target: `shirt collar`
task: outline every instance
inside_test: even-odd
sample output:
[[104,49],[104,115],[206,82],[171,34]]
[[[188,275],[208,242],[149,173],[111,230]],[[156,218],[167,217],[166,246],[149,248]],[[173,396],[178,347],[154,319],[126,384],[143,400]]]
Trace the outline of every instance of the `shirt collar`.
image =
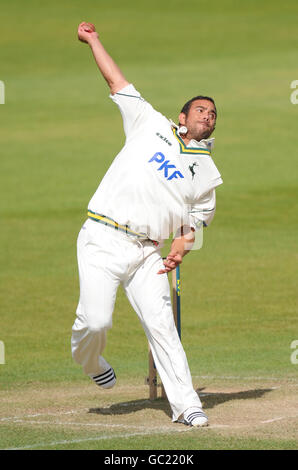
[[203,139],[199,141],[197,141],[194,139],[190,140],[190,141],[187,146],[188,147],[193,148],[202,147],[202,146],[210,150],[214,147],[214,144],[215,138],[212,138],[208,139]]
[[174,133],[178,139],[181,143],[180,147],[184,148],[184,150],[191,149],[204,149],[204,148],[210,152],[214,145],[215,138],[205,139],[198,141],[194,139],[190,140],[190,142],[186,146],[181,138],[178,133],[179,126],[177,125],[170,119],[169,121],[173,130],[175,131]]

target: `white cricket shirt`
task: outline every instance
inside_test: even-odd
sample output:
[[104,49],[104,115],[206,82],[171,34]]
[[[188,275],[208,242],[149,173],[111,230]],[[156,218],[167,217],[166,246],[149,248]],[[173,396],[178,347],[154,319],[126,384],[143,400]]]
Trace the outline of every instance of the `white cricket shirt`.
[[193,140],[186,146],[177,133],[176,126],[141,97],[132,83],[110,97],[118,106],[122,115],[126,140],[125,145],[112,163],[88,205],[89,210],[111,218],[121,225],[127,225],[135,231],[146,233],[151,240],[161,241],[167,239],[184,224],[196,229],[202,224],[208,225],[214,216],[215,208],[215,188],[222,183],[221,177],[211,157],[212,139],[197,141]]

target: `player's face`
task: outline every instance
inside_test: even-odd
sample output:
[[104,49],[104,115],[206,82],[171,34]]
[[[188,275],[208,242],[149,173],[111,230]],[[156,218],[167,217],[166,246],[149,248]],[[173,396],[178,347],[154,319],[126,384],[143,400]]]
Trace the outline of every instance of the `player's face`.
[[214,104],[208,100],[197,100],[192,102],[191,106],[187,115],[181,113],[179,117],[179,122],[187,127],[188,131],[187,133],[187,137],[189,140],[194,139],[198,141],[207,138],[211,135],[214,130],[216,121],[216,112]]

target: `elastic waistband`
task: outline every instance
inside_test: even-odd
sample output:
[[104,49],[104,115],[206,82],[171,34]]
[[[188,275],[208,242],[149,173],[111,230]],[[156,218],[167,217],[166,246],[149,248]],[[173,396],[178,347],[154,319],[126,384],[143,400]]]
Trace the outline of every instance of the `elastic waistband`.
[[136,237],[138,240],[147,241],[151,241],[157,247],[159,243],[156,241],[149,239],[146,233],[138,232],[132,230],[129,226],[125,225],[118,224],[117,222],[110,218],[104,215],[100,214],[98,214],[90,210],[88,210],[87,214],[90,219],[120,231],[127,234],[128,235]]

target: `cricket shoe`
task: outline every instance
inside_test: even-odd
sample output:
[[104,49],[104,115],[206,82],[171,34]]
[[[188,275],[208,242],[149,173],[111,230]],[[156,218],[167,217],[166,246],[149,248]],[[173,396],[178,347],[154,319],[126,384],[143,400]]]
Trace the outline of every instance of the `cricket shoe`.
[[116,376],[113,368],[101,357],[100,360],[101,365],[106,368],[105,372],[99,374],[94,376],[95,375],[90,375],[90,376],[97,385],[104,389],[109,389],[113,387],[115,385],[116,381]]
[[183,414],[183,420],[184,424],[191,426],[197,427],[201,427],[208,426],[208,418],[201,408],[199,407],[191,407],[186,410]]

